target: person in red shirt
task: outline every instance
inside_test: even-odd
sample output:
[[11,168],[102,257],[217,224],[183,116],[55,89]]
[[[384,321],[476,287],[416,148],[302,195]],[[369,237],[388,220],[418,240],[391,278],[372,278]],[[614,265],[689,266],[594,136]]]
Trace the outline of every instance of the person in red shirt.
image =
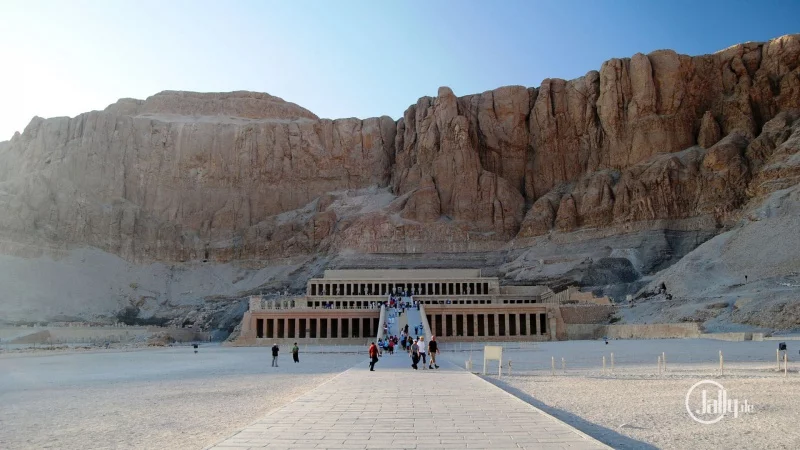
[[369,357],[371,358],[370,367],[370,371],[374,371],[374,366],[375,364],[378,360],[378,349],[374,341],[371,345],[369,348]]

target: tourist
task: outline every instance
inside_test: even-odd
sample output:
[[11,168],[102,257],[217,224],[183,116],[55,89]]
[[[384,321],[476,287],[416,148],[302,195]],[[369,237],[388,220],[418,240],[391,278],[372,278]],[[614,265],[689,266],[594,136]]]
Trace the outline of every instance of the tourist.
[[421,360],[423,365],[423,369],[425,368],[426,360],[426,348],[423,335],[422,337],[421,335],[419,338],[418,346]]
[[370,367],[370,371],[374,371],[374,366],[377,361],[378,363],[378,348],[375,343],[376,342],[372,342],[371,346],[369,347]]
[[415,335],[418,335],[419,334],[419,330],[417,326],[415,326],[414,331],[415,331]]
[[299,348],[296,342],[295,342],[291,350],[292,355],[295,363],[299,363]]
[[390,355],[393,355],[394,346],[394,342],[391,338],[389,341],[388,347],[388,351]]
[[418,365],[420,358],[419,347],[416,342],[415,340],[410,347],[410,353],[412,361],[412,367],[414,370],[418,370]]
[[278,367],[278,358],[279,348],[277,343],[275,343],[272,347],[272,357],[273,355],[272,363],[272,367]]
[[430,357],[430,362],[429,369],[433,369],[434,367],[437,369],[440,367],[436,364],[436,355],[439,353],[438,344],[435,340],[435,336],[431,335],[431,340],[428,345],[428,353]]

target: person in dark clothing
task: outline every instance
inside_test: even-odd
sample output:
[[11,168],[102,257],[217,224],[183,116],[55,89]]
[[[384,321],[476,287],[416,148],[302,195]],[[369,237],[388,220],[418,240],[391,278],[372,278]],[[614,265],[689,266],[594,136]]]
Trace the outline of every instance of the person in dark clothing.
[[428,353],[430,360],[429,369],[435,368],[433,366],[437,369],[440,367],[436,363],[436,355],[439,353],[438,348],[438,344],[435,339],[435,336],[431,336],[431,340],[428,344]]
[[272,357],[273,355],[272,363],[272,367],[278,367],[278,358],[279,348],[277,344],[277,343],[272,346]]
[[370,364],[370,371],[374,371],[374,366],[377,361],[378,363],[378,349],[374,341],[371,345],[369,348],[369,356],[371,361]]
[[291,350],[294,362],[297,363],[299,363],[299,348],[296,342],[295,341],[294,345]]
[[418,370],[418,364],[420,360],[420,356],[419,347],[416,341],[414,341],[411,346],[411,353],[410,353],[412,361],[412,365],[411,365],[414,370]]

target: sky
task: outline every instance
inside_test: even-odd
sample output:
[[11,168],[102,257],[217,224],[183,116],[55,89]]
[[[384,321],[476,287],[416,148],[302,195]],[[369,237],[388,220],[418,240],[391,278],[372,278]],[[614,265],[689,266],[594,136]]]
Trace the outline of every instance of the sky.
[[71,116],[104,108],[121,97],[145,98],[163,90],[214,92],[249,90],[269,93],[300,105],[325,118],[390,116],[396,119],[421,96],[435,96],[439,86],[450,86],[458,96],[477,93],[507,85],[539,86],[544,78],[572,79],[599,68],[604,60],[667,48],[691,55],[711,53],[741,42],[765,40],[800,31],[800,0],[739,1],[635,0],[482,1],[470,0],[371,0],[193,1],[175,0],[48,0],[0,0],[0,142],[23,130],[33,117]]

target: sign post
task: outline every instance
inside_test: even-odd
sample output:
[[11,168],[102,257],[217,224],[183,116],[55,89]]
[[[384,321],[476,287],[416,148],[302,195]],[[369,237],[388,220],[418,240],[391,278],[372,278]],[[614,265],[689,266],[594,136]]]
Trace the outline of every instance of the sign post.
[[498,376],[501,376],[502,366],[502,352],[503,348],[500,346],[485,346],[484,349],[483,374],[486,375],[487,361],[494,360],[498,360]]

